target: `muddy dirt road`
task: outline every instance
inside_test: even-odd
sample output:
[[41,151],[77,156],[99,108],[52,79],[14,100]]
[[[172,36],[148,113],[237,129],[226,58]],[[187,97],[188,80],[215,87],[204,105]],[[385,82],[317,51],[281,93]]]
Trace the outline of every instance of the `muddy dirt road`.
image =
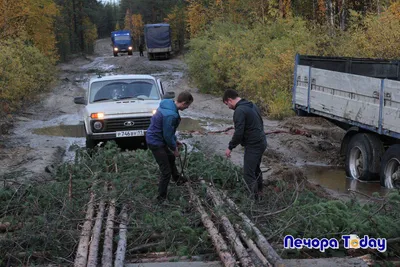
[[[189,144],[198,143],[205,152],[223,155],[233,131],[217,134],[207,134],[208,131],[223,130],[232,125],[232,112],[223,104],[220,96],[202,94],[189,82],[183,57],[176,57],[170,60],[150,61],[146,57],[140,57],[137,51],[132,56],[124,55],[113,57],[108,38],[97,41],[94,55],[84,58],[77,58],[68,63],[58,65],[60,70],[57,86],[51,92],[42,96],[41,101],[14,118],[13,126],[8,135],[1,136],[0,159],[0,176],[4,179],[47,179],[54,166],[60,162],[73,159],[75,148],[84,146],[84,134],[82,130],[81,112],[82,106],[73,104],[73,97],[84,95],[89,79],[100,71],[105,75],[142,73],[153,75],[161,79],[167,91],[173,91],[177,94],[186,89],[194,95],[194,105],[180,114],[184,118],[179,132]],[[282,121],[272,121],[265,118],[265,130],[268,134],[268,147],[263,160],[264,179],[269,180],[280,179],[295,170],[303,172],[314,181],[338,193],[345,193],[348,187],[357,188],[370,192],[381,190],[379,184],[366,185],[345,178],[338,152],[343,131],[322,118],[305,118],[293,117]],[[231,161],[241,165],[243,148],[239,147],[233,151]],[[292,134],[290,129],[306,131],[310,136]]]

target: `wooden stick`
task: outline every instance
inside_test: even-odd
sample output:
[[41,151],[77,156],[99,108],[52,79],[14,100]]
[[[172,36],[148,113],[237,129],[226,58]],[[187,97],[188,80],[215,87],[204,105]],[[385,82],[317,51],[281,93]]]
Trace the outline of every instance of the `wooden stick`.
[[233,201],[223,192],[221,192],[224,198],[231,209],[235,210],[245,223],[245,226],[249,229],[247,230],[251,230],[256,234],[257,240],[256,238],[256,242],[260,249],[266,257],[267,259],[272,265],[277,266],[284,266],[282,259],[275,251],[264,236],[263,236],[261,232],[249,218],[242,212],[239,209]]
[[111,267],[112,265],[112,259],[113,239],[113,229],[114,225],[115,207],[115,199],[112,199],[109,206],[108,215],[106,225],[104,244],[103,250],[102,261],[102,266],[105,267]]
[[220,258],[223,263],[225,267],[233,267],[236,265],[236,261],[233,256],[229,253],[228,248],[223,238],[206,212],[202,206],[200,201],[198,197],[194,193],[192,188],[187,183],[187,187],[189,191],[191,200],[193,201],[197,210],[201,215],[201,219],[209,234]]
[[105,201],[101,200],[99,205],[99,209],[96,218],[95,224],[93,228],[92,238],[89,250],[88,264],[86,265],[89,267],[96,267],[97,265],[98,255],[100,236],[101,234],[102,222],[104,215],[105,205]]
[[128,220],[127,211],[127,207],[128,206],[124,205],[121,212],[121,219],[119,235],[118,245],[116,253],[116,257],[114,265],[116,267],[123,267],[124,265],[126,251],[127,241],[127,228]]
[[218,195],[211,187],[207,186],[204,180],[200,180],[202,184],[206,185],[207,191],[207,193],[212,199],[217,210],[218,215],[221,219],[221,221],[226,233],[231,244],[234,248],[237,256],[238,256],[242,266],[250,267],[254,266],[253,262],[252,262],[250,257],[245,248],[241,242],[239,237],[236,233],[232,225],[227,217],[220,208],[223,206],[223,202]]
[[256,255],[259,258],[263,265],[264,266],[272,267],[272,266],[267,260],[259,249],[256,245],[253,240],[249,238],[245,232],[245,231],[242,230],[238,224],[236,224],[234,225],[236,230],[240,235],[247,245]]
[[72,174],[70,171],[69,176],[69,182],[68,193],[69,201],[73,200],[72,199]]
[[91,192],[86,215],[84,224],[83,225],[81,233],[75,260],[74,265],[76,267],[86,267],[88,254],[89,244],[90,234],[91,230],[94,211],[94,194],[95,193]]
[[160,242],[154,242],[140,245],[130,249],[127,251],[130,253],[143,250],[147,250],[148,249],[165,243],[162,241]]
[[[200,256],[175,256],[156,258],[148,258],[132,259],[131,258],[130,263],[147,263],[174,262],[190,262],[201,261],[205,261],[205,259],[204,255],[198,255]],[[217,256],[214,254],[208,254],[210,255],[205,255],[206,256]]]

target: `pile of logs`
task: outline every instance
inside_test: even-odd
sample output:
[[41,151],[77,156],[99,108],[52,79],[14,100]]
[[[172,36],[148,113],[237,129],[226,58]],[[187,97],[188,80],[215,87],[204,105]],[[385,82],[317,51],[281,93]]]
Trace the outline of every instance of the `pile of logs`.
[[[115,199],[111,199],[107,204],[105,200],[101,200],[96,203],[95,198],[95,194],[92,193],[87,208],[86,216],[82,228],[74,264],[75,267],[94,267],[98,266],[99,256],[99,250],[102,231],[102,223],[106,208],[108,205],[108,210],[106,224],[104,228],[104,238],[102,255],[101,260],[101,266],[105,267],[109,267],[113,266],[113,249],[114,227],[116,207],[116,203]],[[119,221],[120,220],[118,246],[115,255],[114,266],[122,267],[124,264],[127,240],[126,236],[128,219],[127,212],[127,206],[124,205],[121,211]],[[97,207],[97,214],[94,220],[95,207]]]
[[[218,219],[221,222],[226,238],[233,249],[234,253],[232,253],[224,238],[206,211],[199,197],[194,192],[188,183],[187,186],[190,194],[191,200],[195,205],[197,210],[201,215],[201,219],[209,234],[221,260],[224,266],[238,266],[238,262],[242,266],[250,267],[253,266],[267,266],[284,266],[282,259],[274,250],[260,231],[243,212],[240,212],[236,204],[223,193],[208,185],[202,179],[202,183],[207,189],[207,195],[212,199]],[[248,232],[252,232],[255,237],[255,242],[249,237],[239,224],[232,224],[223,210],[224,207],[228,207],[241,217],[244,226]],[[249,251],[259,259],[255,261],[249,256]]]
[[[281,258],[274,250],[260,231],[255,225],[244,213],[240,212],[236,204],[223,193],[212,187],[207,185],[202,179],[201,182],[207,189],[207,194],[212,200],[215,207],[214,212],[218,218],[209,215],[203,204],[205,200],[201,200],[195,193],[189,183],[187,183],[187,188],[190,194],[190,198],[196,209],[201,214],[201,219],[211,238],[214,246],[224,266],[231,267],[240,265],[244,267],[263,266],[284,266]],[[76,267],[94,267],[99,265],[99,260],[100,241],[104,239],[101,261],[101,266],[108,267],[113,265],[119,267],[124,266],[127,243],[127,226],[128,222],[127,205],[122,207],[119,219],[115,220],[116,206],[116,202],[114,198],[107,202],[103,199],[96,201],[95,193],[91,193],[89,203],[88,201],[86,215],[82,228],[74,265]],[[238,224],[232,224],[224,211],[224,207],[234,211],[242,220],[242,226]],[[118,244],[114,254],[113,248],[114,230],[114,221],[120,221]],[[107,217],[104,229],[104,238],[102,239],[102,223],[107,208]],[[223,231],[221,232],[213,221],[213,219],[222,225]],[[253,236],[254,240],[243,230],[245,230]]]

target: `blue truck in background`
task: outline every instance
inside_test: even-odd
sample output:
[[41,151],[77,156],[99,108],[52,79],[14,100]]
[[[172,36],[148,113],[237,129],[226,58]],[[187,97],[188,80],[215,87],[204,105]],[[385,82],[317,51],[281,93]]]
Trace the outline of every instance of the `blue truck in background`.
[[172,51],[171,38],[171,29],[169,24],[163,23],[157,24],[146,24],[144,27],[144,32],[147,54],[149,60],[159,58],[163,58],[168,59]]
[[118,30],[120,31],[115,31],[111,32],[111,38],[113,50],[113,54],[115,58],[119,53],[128,53],[128,55],[132,55],[133,49],[133,39],[130,31],[128,30]]

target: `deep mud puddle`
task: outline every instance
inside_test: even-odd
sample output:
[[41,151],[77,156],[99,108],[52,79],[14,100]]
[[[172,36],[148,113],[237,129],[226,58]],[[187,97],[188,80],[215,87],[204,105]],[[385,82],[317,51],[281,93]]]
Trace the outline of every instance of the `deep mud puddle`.
[[32,131],[34,134],[51,136],[70,137],[74,137],[78,138],[81,137],[85,137],[85,130],[83,124],[78,124],[80,125],[61,125],[48,127],[33,129],[33,131]]
[[[68,137],[77,137],[75,138],[85,137],[85,130],[82,123],[77,125],[61,125],[39,128],[33,129],[32,133],[39,135],[53,136]],[[181,122],[179,126],[178,131],[186,132],[189,131],[199,131],[199,132],[212,129],[222,129],[225,125],[218,122],[197,120],[190,118],[182,118]]]
[[370,196],[375,192],[382,196],[391,190],[381,187],[379,181],[367,182],[363,182],[355,179],[347,178],[345,172],[344,168],[338,168],[315,166],[308,166],[302,170],[310,182],[317,184],[327,189],[332,190],[341,194],[349,194],[353,191],[360,192]]

